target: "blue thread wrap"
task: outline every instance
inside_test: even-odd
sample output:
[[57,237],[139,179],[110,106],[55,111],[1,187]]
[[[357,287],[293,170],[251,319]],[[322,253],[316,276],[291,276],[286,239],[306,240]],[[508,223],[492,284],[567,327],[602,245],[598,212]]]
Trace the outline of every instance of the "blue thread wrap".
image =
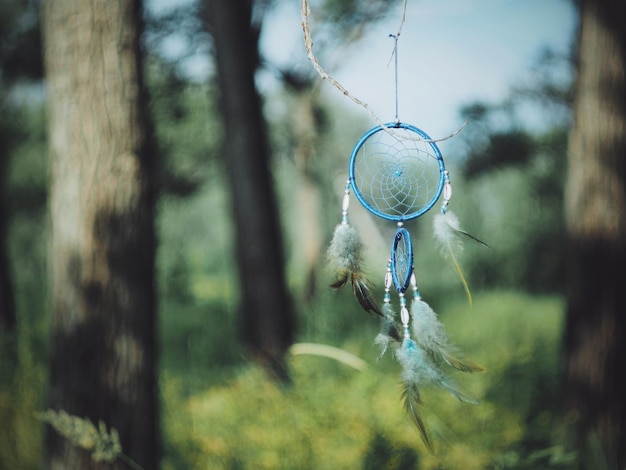
[[[392,246],[391,255],[391,270],[393,282],[396,289],[399,293],[404,293],[408,288],[410,284],[413,271],[413,252],[410,234],[405,228],[402,227],[397,230]],[[402,251],[398,249],[399,245],[403,247]]]

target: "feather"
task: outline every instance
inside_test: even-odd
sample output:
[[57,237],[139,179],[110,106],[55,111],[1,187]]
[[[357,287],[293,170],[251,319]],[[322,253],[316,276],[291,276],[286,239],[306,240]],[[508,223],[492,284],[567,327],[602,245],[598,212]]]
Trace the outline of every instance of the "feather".
[[363,309],[369,313],[375,313],[382,316],[383,315],[375,300],[371,290],[370,282],[366,279],[361,267],[361,258],[362,244],[357,232],[353,227],[346,223],[343,223],[336,226],[332,240],[327,252],[330,269],[334,272],[335,280],[330,286],[336,289],[344,287],[350,279],[355,297]]
[[402,377],[406,394],[408,389],[413,395],[411,407],[409,409],[405,399],[405,406],[411,415],[421,433],[423,433],[422,429],[415,415],[418,409],[416,405],[421,403],[416,400],[415,393],[420,387],[429,386],[434,386],[444,389],[454,397],[463,402],[471,404],[478,404],[478,401],[456,388],[448,379],[426,351],[418,344],[411,339],[405,339],[401,348],[396,349],[396,357],[402,368]]
[[389,303],[384,303],[382,309],[383,317],[381,328],[381,332],[388,336],[392,339],[397,342],[401,342],[401,336],[398,330],[398,326],[395,319],[393,309]]
[[361,271],[361,258],[362,244],[359,236],[356,230],[348,224],[343,223],[336,226],[331,243],[327,251],[327,256],[330,268],[336,274],[338,281],[344,279],[343,286],[348,275],[352,273]]
[[425,376],[420,372],[424,372],[424,364],[422,359],[423,351],[410,339],[405,339],[402,344],[402,347],[396,350],[396,356],[403,370],[402,376],[403,380],[403,391],[402,395],[405,409],[415,424],[422,440],[430,452],[434,451],[433,444],[429,437],[428,431],[424,421],[421,415],[422,402],[420,392],[420,386]]
[[480,401],[478,401],[472,397],[461,391],[446,381],[444,379],[439,385],[460,401],[469,404],[478,405]]
[[467,282],[460,266],[458,260],[463,250],[463,245],[458,235],[460,233],[467,233],[460,229],[460,223],[458,217],[449,210],[444,213],[437,214],[434,219],[434,236],[439,245],[444,258],[451,262],[462,283],[471,306],[473,302],[472,296]]
[[371,288],[366,278],[360,273],[353,272],[351,276],[351,280],[354,294],[358,302],[364,310],[370,313],[375,313],[381,316],[384,316],[377,304],[371,291]]
[[390,346],[396,347],[400,344],[401,338],[400,334],[398,332],[397,326],[394,317],[393,310],[390,304],[385,302],[381,310],[383,314],[383,318],[381,321],[381,330],[373,342],[381,348],[380,360]]
[[415,383],[411,382],[404,382],[402,396],[405,410],[412,419],[418,430],[421,438],[427,448],[431,453],[434,452],[434,447],[429,435],[428,430],[421,415],[421,411],[422,403],[419,389]]
[[[395,349],[395,356],[402,368],[403,394],[404,406],[416,426],[425,445],[432,452],[433,446],[428,434],[424,421],[421,416],[421,409],[422,403],[420,393],[421,388],[427,386],[435,386],[443,389],[462,402],[473,404],[479,404],[474,399],[455,387],[442,371],[432,353],[426,348],[436,346],[445,339],[445,333],[442,325],[436,320],[436,316],[433,311],[430,320],[424,323],[426,332],[423,336],[415,341],[409,337],[404,339],[401,347]],[[428,346],[420,345],[420,341]]]
[[431,354],[436,361],[442,361],[454,368],[461,371],[470,373],[484,371],[484,368],[470,360],[461,359],[457,356],[459,352],[454,346],[449,344],[449,341],[443,325],[439,321],[436,314],[429,304],[419,297],[413,301],[411,308],[411,312],[413,332],[416,342],[423,348]]
[[482,245],[487,248],[491,248],[487,243],[481,240],[475,236],[463,230],[457,229],[456,230],[453,228],[458,235],[462,235]]
[[339,289],[345,286],[350,276],[350,273],[346,270],[341,270],[336,273],[337,280],[330,285],[330,288],[331,287],[335,289]]
[[389,336],[383,333],[378,333],[374,340],[374,344],[380,347],[381,352],[377,360],[383,359],[382,358],[391,345],[393,345],[393,339]]

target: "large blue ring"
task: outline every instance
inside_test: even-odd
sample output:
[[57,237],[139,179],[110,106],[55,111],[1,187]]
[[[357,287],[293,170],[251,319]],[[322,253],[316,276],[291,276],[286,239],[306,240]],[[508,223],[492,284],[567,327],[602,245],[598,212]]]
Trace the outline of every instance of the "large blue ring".
[[387,129],[400,128],[409,130],[415,133],[425,140],[431,147],[438,162],[440,173],[437,189],[429,202],[425,205],[414,212],[404,215],[395,215],[386,213],[379,210],[372,206],[364,197],[361,193],[355,178],[355,163],[358,152],[366,141],[373,135],[379,132],[384,132],[383,126],[376,126],[365,133],[356,144],[352,152],[348,169],[350,185],[353,192],[362,205],[370,212],[384,219],[394,221],[401,221],[410,220],[419,217],[432,208],[439,198],[443,190],[445,179],[445,167],[442,155],[438,147],[425,132],[418,128],[409,124],[398,122],[384,124]]

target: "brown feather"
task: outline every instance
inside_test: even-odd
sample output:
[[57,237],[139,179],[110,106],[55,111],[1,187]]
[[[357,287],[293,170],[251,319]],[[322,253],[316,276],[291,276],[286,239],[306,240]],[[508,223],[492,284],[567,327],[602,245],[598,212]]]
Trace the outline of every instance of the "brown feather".
[[486,368],[470,360],[466,359],[460,359],[451,355],[447,353],[443,353],[441,356],[444,361],[452,367],[460,371],[465,372],[471,373],[478,372],[484,372]]
[[403,394],[404,406],[406,411],[410,415],[418,430],[421,438],[428,450],[432,453],[434,452],[434,447],[432,442],[430,439],[426,425],[421,416],[420,411],[422,403],[418,387],[413,382],[404,382]]
[[337,273],[337,279],[334,283],[330,284],[330,287],[334,289],[339,289],[343,287],[344,287],[347,282],[349,275],[348,271],[342,271]]
[[363,309],[369,313],[375,313],[381,316],[384,316],[382,312],[375,301],[368,282],[362,275],[356,273],[352,273],[351,282],[352,280],[353,291],[356,298]]
[[482,245],[487,248],[491,249],[491,246],[490,246],[485,242],[467,232],[466,231],[457,229],[453,227],[451,227],[453,231],[454,231],[459,234],[469,238]]

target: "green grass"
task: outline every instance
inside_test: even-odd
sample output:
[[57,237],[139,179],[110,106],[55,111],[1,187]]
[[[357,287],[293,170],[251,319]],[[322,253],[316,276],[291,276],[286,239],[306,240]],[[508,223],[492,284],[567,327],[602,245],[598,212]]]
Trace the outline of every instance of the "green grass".
[[[473,308],[462,302],[448,304],[439,313],[454,343],[488,369],[486,373],[453,377],[466,391],[482,401],[479,405],[465,405],[440,390],[425,390],[424,395],[424,414],[436,447],[436,454],[427,453],[401,405],[399,382],[399,367],[389,355],[377,362],[379,352],[372,342],[374,332],[363,316],[364,329],[354,322],[352,332],[343,342],[338,335],[328,341],[365,360],[369,364],[362,372],[326,357],[311,355],[294,355],[290,362],[293,384],[287,388],[276,385],[254,366],[233,366],[228,378],[187,394],[182,376],[166,367],[162,381],[165,409],[164,418],[166,437],[171,454],[166,459],[165,468],[259,469],[450,468],[477,469],[558,467],[566,458],[557,459],[560,449],[552,447],[550,437],[554,426],[558,384],[560,339],[563,323],[563,303],[557,298],[539,298],[508,292],[496,292],[476,296]],[[170,348],[165,354],[165,365],[176,351]],[[314,340],[322,343],[323,338],[316,334]],[[167,330],[165,334],[182,334]]]
[[[576,456],[564,453],[552,440],[556,428],[560,363],[560,339],[563,326],[563,303],[559,298],[530,296],[509,291],[477,294],[472,308],[462,298],[440,305],[433,303],[452,340],[469,356],[487,368],[486,373],[452,375],[458,385],[481,402],[478,406],[463,404],[441,390],[424,390],[424,416],[437,452],[428,454],[401,403],[399,366],[389,354],[378,361],[379,351],[373,342],[379,320],[363,313],[349,297],[334,292],[303,313],[301,342],[318,343],[337,347],[363,360],[367,366],[360,370],[332,358],[335,350],[321,350],[331,355],[293,354],[289,361],[293,382],[291,386],[279,386],[253,365],[246,363],[240,347],[231,305],[216,301],[193,303],[164,302],[161,307],[161,378],[164,469],[357,469],[508,469],[567,468]],[[25,361],[30,356],[21,349],[21,366],[11,383],[0,387],[0,407],[5,418],[13,420],[16,434],[0,443],[1,463],[35,469],[40,461],[41,423],[34,417],[41,406],[43,375],[40,365]]]

